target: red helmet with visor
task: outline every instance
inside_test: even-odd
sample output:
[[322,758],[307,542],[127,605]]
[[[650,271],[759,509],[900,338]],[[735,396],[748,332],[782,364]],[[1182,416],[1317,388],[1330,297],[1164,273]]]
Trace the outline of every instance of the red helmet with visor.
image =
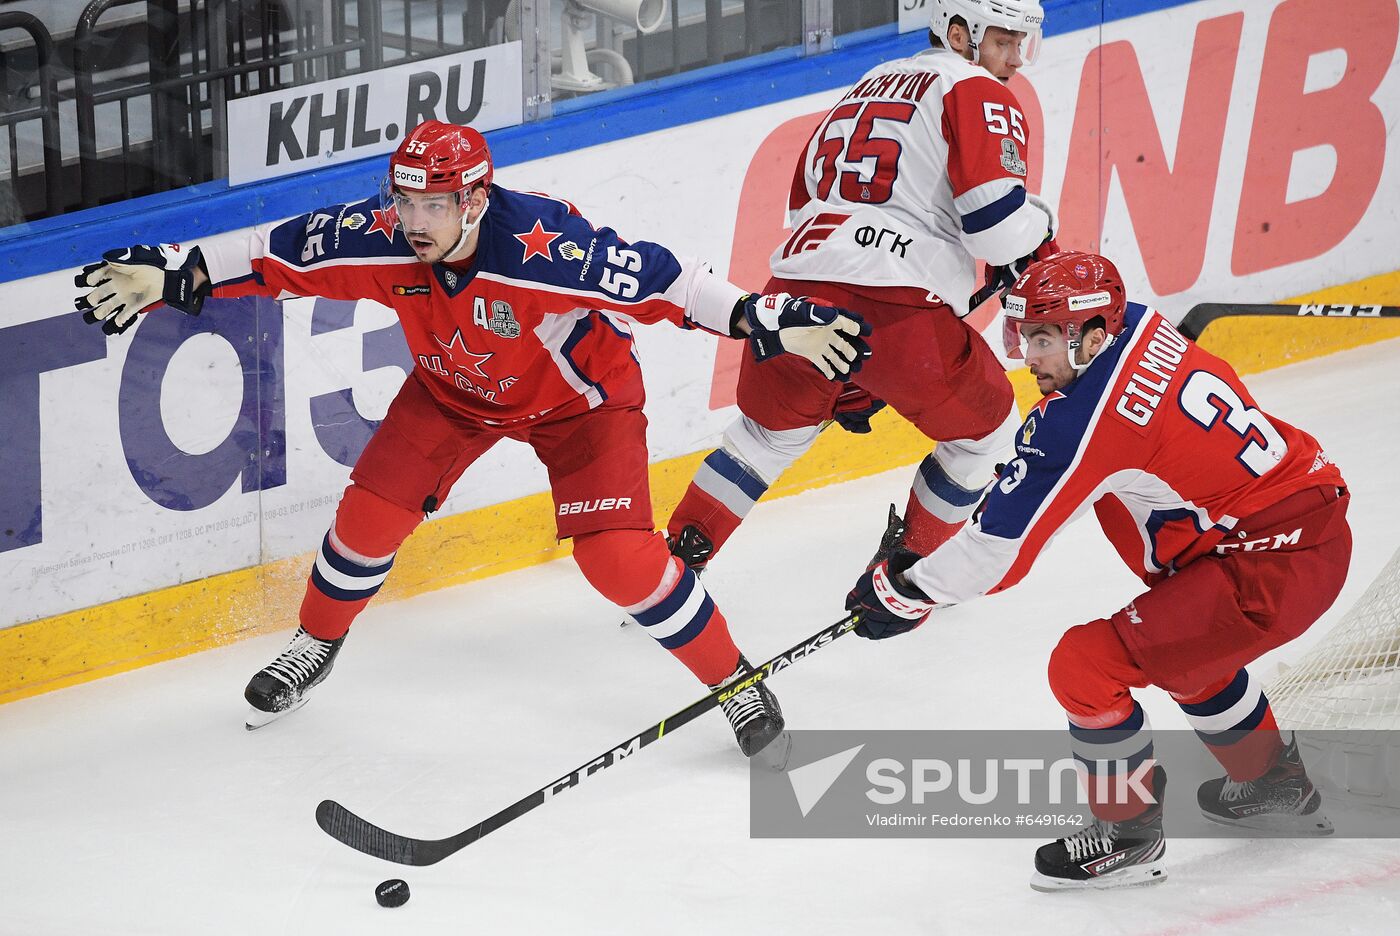
[[415,126],[390,157],[389,171],[381,186],[381,204],[396,226],[402,226],[400,203],[427,196],[452,195],[455,202],[454,209],[460,209],[461,234],[458,247],[484,215],[484,209],[474,222],[469,222],[465,196],[474,188],[481,186],[489,189],[495,169],[483,134],[469,127],[431,120]]
[[1028,325],[1055,325],[1065,334],[1071,364],[1077,371],[1088,365],[1076,363],[1075,352],[1081,343],[1084,323],[1101,316],[1107,334],[1114,337],[1122,330],[1127,296],[1121,276],[1112,262],[1098,255],[1075,251],[1062,251],[1031,265],[1003,298],[1003,339],[1008,358],[1024,358],[1022,327]]

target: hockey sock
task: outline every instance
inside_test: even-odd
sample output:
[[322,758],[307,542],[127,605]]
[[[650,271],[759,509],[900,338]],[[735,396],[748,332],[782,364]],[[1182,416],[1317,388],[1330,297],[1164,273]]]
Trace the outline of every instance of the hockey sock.
[[688,524],[697,527],[713,544],[712,558],[739,526],[747,514],[768,489],[768,485],[733,455],[722,448],[714,451],[704,460],[668,523],[668,534],[676,537]]
[[1185,714],[1188,722],[1213,755],[1225,769],[1230,779],[1238,782],[1256,780],[1269,770],[1277,760],[1283,745],[1271,707],[1260,686],[1245,669],[1240,669],[1235,675],[1191,695],[1173,695]]
[[310,635],[322,640],[335,640],[345,635],[354,619],[379,590],[392,565],[398,547],[421,520],[421,515],[393,504],[353,483],[346,491],[338,507],[334,523],[322,541],[309,577],[299,616],[301,625]]
[[1115,822],[1131,819],[1140,815],[1152,805],[1154,764],[1153,745],[1150,723],[1143,708],[1134,700],[1128,714],[1118,722],[1097,727],[1080,726],[1072,716],[1069,725],[1072,753],[1085,770],[1084,781],[1091,811],[1099,819]]
[[668,650],[706,685],[716,685],[734,672],[740,656],[723,617],[693,571],[669,553],[663,538],[654,532],[634,530],[612,530],[576,536],[573,555],[586,579],[604,596],[634,617],[660,645]]
[[905,530],[904,547],[926,557],[954,535],[974,512],[986,488],[972,490],[961,487],[950,478],[939,463],[934,454],[930,454],[920,463],[911,491],[905,515]]

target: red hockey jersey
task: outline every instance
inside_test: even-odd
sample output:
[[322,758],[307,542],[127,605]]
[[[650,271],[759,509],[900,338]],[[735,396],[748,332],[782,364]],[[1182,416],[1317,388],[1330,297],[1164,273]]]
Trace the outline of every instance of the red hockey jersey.
[[1149,584],[1210,551],[1242,520],[1307,487],[1344,484],[1341,475],[1312,436],[1261,411],[1229,364],[1188,341],[1160,313],[1137,303],[1128,303],[1124,329],[1069,388],[1046,395],[1028,415],[1017,437],[1016,456],[1001,472],[978,519],[909,571],[907,577],[938,602],[953,603],[1007,588],[1024,577],[1041,550],[1068,521],[1093,504],[1106,534],[1128,565]]
[[216,297],[255,294],[373,300],[396,310],[414,360],[436,400],[451,409],[494,426],[597,407],[609,396],[609,387],[640,390],[640,374],[628,321],[669,322],[728,335],[733,306],[745,294],[697,260],[677,257],[659,244],[624,241],[610,228],[594,228],[571,204],[548,196],[514,192],[495,185],[482,223],[476,252],[468,269],[420,262],[375,199],[327,208],[254,230],[244,242],[201,244]]

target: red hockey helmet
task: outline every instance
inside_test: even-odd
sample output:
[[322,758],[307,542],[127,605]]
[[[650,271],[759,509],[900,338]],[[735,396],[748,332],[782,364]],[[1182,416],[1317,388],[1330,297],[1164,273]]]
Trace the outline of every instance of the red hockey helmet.
[[413,128],[390,158],[390,182],[396,188],[407,193],[449,193],[467,190],[478,185],[490,186],[493,175],[493,164],[485,139],[479,132],[469,127],[429,120]]
[[1101,316],[1107,334],[1114,337],[1123,329],[1126,295],[1122,278],[1114,264],[1102,256],[1076,251],[1063,251],[1030,265],[1003,299],[1004,318],[1003,335],[1007,356],[1015,358],[1023,357],[1021,327],[1033,324],[1057,325],[1065,335],[1071,364],[1077,372],[1086,366],[1075,362],[1075,353],[1081,342],[1084,323]]
[[456,255],[485,216],[486,207],[471,220],[467,196],[474,188],[481,187],[488,192],[495,172],[484,136],[472,128],[431,120],[415,126],[390,158],[389,172],[381,183],[380,195],[381,207],[395,227],[403,228],[407,217],[408,224],[420,231],[441,230],[445,224],[459,231],[455,244],[444,256]]

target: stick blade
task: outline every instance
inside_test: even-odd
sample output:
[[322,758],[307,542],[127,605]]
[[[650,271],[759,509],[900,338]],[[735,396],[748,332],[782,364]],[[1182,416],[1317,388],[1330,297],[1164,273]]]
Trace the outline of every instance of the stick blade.
[[434,843],[421,841],[391,833],[365,820],[333,800],[323,800],[316,809],[316,820],[322,830],[341,843],[373,857],[403,865],[424,866],[433,864],[445,857],[441,849],[433,848]]

